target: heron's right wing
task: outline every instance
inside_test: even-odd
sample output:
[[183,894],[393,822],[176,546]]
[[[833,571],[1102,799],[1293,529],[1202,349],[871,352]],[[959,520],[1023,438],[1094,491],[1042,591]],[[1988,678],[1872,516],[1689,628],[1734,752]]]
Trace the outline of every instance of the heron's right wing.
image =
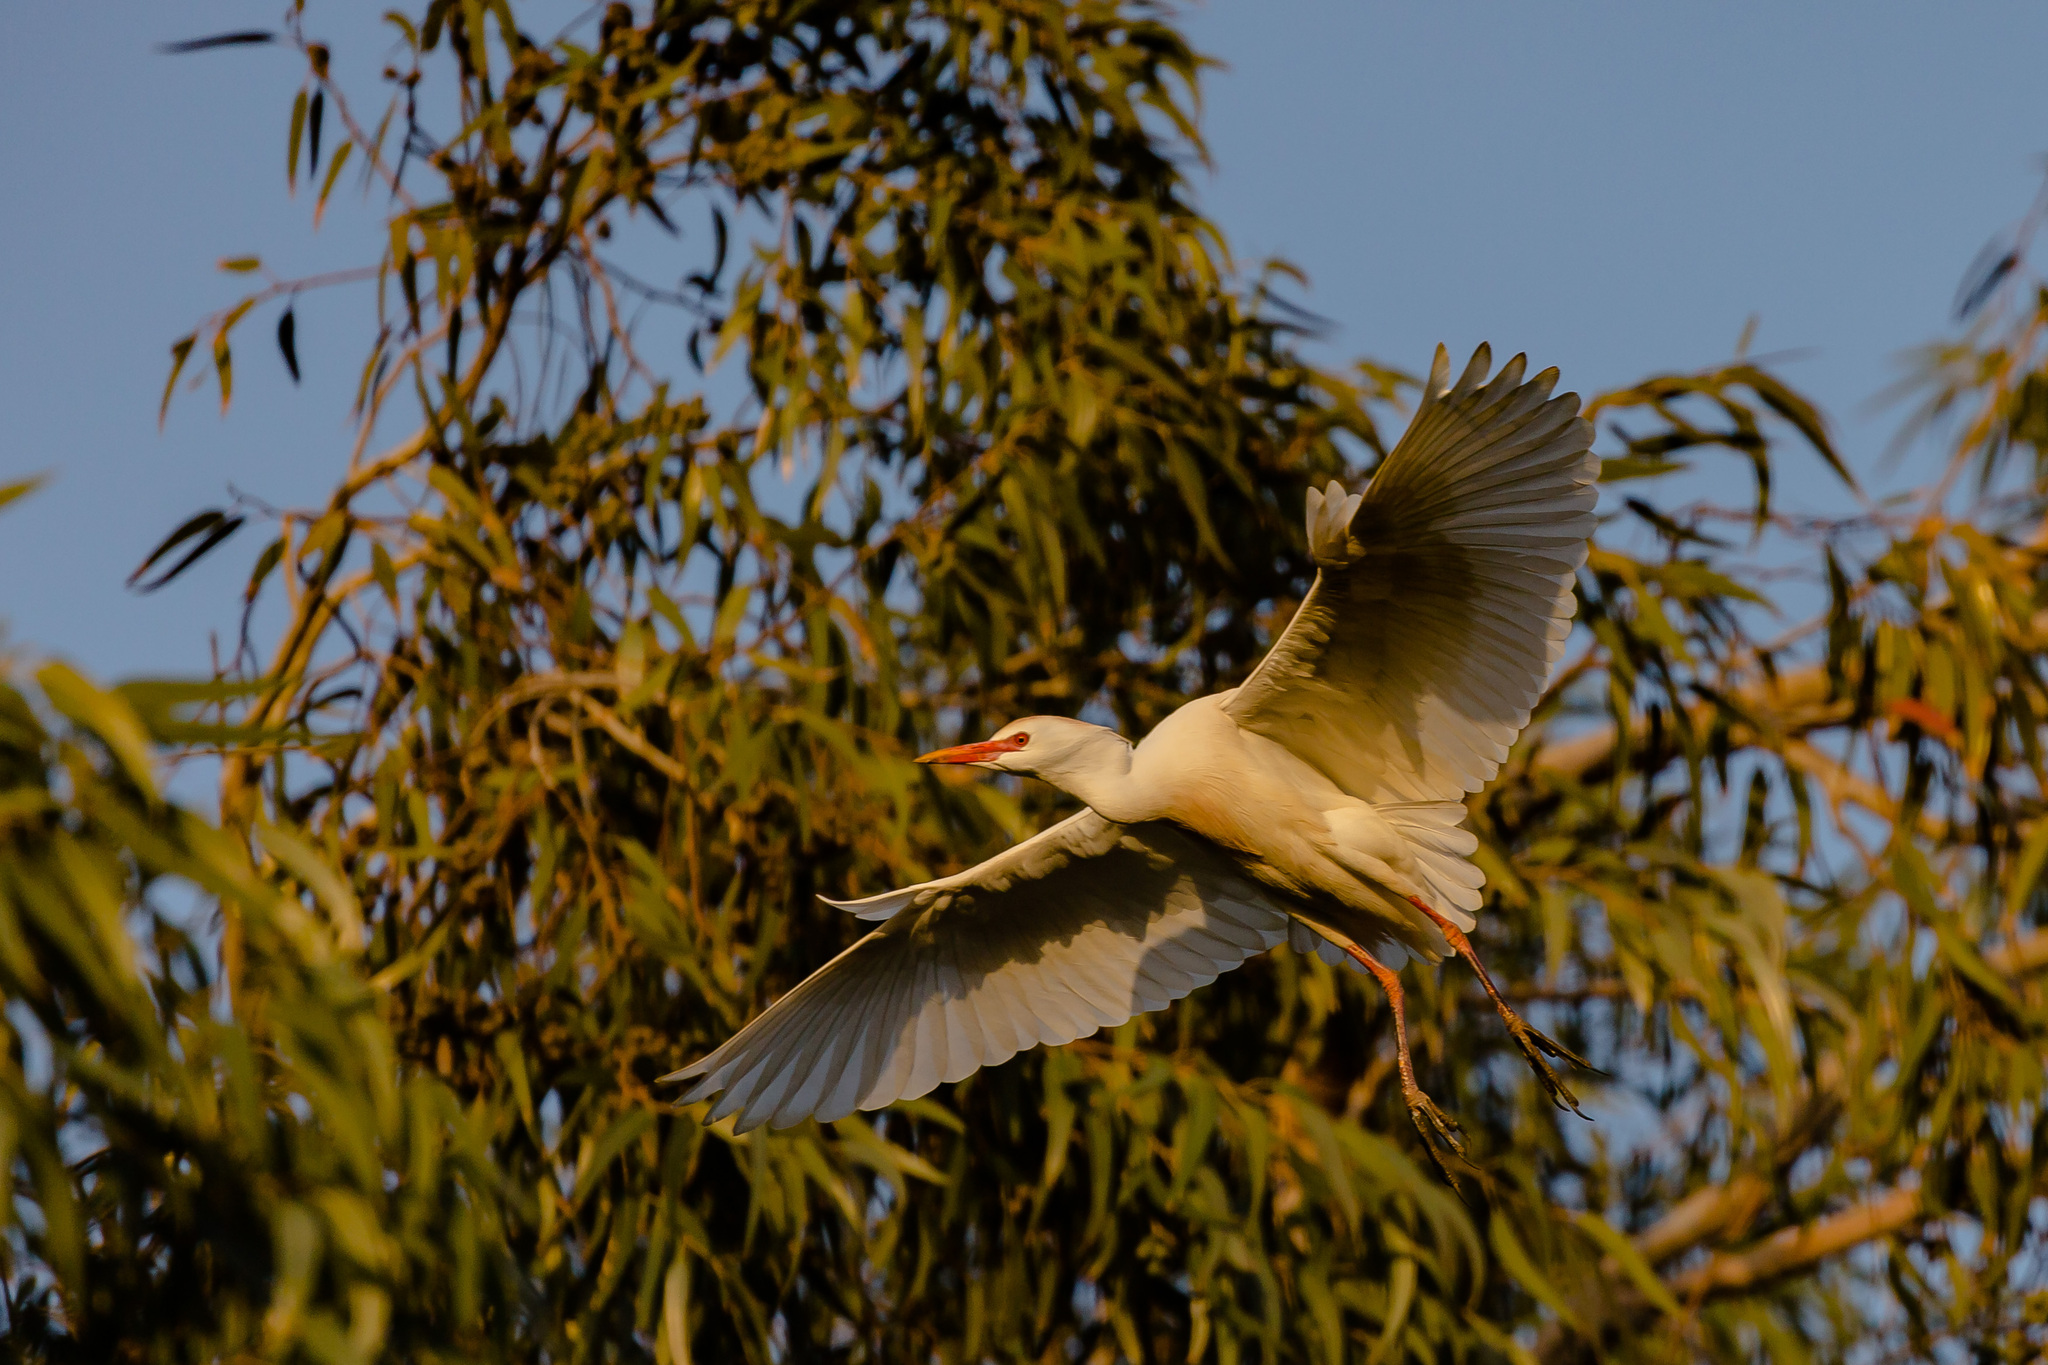
[[826,1121],[916,1096],[1036,1045],[1066,1042],[1171,1002],[1287,938],[1288,914],[1277,898],[1243,872],[1225,851],[1167,822],[1120,825],[1087,810],[959,876],[875,898],[887,921],[788,992],[722,1047],[667,1079],[697,1079],[684,1104],[721,1094],[706,1121],[734,1116],[737,1132],[768,1123],[784,1128],[811,1116]]
[[1347,792],[1376,805],[1454,803],[1491,780],[1527,721],[1570,630],[1575,576],[1586,560],[1597,495],[1592,427],[1578,416],[1577,395],[1552,396],[1554,368],[1524,382],[1524,357],[1516,356],[1489,382],[1490,351],[1482,345],[1455,384],[1441,347],[1414,422],[1360,495],[1346,497],[1338,484],[1309,497],[1310,542],[1319,577],[1293,619],[1252,676],[1222,703],[1238,724],[1284,745]]

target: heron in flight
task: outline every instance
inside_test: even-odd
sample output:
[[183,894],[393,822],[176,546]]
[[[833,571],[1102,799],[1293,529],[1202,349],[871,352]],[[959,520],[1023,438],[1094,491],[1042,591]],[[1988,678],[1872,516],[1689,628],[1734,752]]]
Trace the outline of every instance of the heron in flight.
[[1554,1102],[1578,1106],[1544,1056],[1588,1064],[1526,1023],[1502,997],[1467,939],[1483,900],[1463,800],[1497,773],[1563,650],[1595,515],[1597,462],[1576,393],[1554,396],[1555,368],[1526,381],[1519,354],[1489,380],[1490,350],[1482,345],[1454,384],[1441,346],[1413,423],[1360,495],[1333,483],[1307,495],[1307,536],[1318,578],[1284,632],[1242,686],[1186,703],[1135,745],[1111,728],[1044,715],[1012,721],[989,739],[927,753],[917,761],[1033,775],[1081,801],[1085,809],[960,874],[836,905],[880,926],[807,978],[713,1053],[664,1079],[696,1081],[683,1103],[719,1096],[706,1122],[732,1117],[736,1131],[837,1118],[921,1095],[1038,1044],[1061,1044],[1163,1006],[1282,942],[1372,975],[1393,1007],[1401,1091],[1430,1156],[1449,1178],[1436,1144],[1463,1152],[1457,1127],[1417,1085],[1406,1038],[1399,970],[1409,957],[1465,959]]

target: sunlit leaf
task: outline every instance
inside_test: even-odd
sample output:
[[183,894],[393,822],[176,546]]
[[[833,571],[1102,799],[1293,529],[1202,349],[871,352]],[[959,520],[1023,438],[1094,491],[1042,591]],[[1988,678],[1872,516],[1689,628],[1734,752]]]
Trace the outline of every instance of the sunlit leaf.
[[0,508],[4,508],[11,503],[40,489],[47,481],[47,476],[36,476],[0,485]]

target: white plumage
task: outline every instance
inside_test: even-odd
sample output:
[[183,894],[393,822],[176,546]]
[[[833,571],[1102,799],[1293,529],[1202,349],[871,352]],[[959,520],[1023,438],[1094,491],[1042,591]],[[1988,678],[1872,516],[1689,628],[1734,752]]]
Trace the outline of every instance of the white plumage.
[[787,994],[730,1043],[683,1074],[702,1077],[689,1098],[724,1091],[709,1117],[740,1116],[738,1126],[837,1118],[922,1094],[1034,1045],[1063,1043],[1167,1004],[1283,940],[1289,919],[1281,904],[1219,849],[1167,822],[1118,825],[1086,810],[961,875],[842,906],[885,923]]
[[[1555,369],[1525,383],[1519,355],[1488,382],[1489,350],[1482,346],[1454,385],[1441,347],[1412,425],[1361,495],[1335,484],[1308,496],[1307,531],[1318,579],[1286,630],[1242,687],[1184,705],[1135,747],[1110,730],[1053,716],[1016,720],[989,739],[921,759],[1037,775],[1080,799],[1088,809],[961,874],[842,905],[882,925],[776,1002],[723,1047],[668,1079],[696,1079],[684,1103],[718,1096],[706,1121],[732,1117],[737,1130],[839,1117],[922,1094],[1039,1043],[1062,1043],[1164,1005],[1284,940],[1374,974],[1401,1008],[1396,969],[1410,952],[1433,961],[1454,950],[1471,961],[1538,1075],[1562,1104],[1573,1099],[1538,1054],[1579,1059],[1528,1027],[1497,996],[1464,936],[1482,902],[1462,800],[1497,773],[1563,649],[1593,516],[1597,464],[1575,394],[1552,397]],[[1400,1075],[1417,1126],[1456,1150],[1455,1129],[1415,1087],[1402,1035]]]

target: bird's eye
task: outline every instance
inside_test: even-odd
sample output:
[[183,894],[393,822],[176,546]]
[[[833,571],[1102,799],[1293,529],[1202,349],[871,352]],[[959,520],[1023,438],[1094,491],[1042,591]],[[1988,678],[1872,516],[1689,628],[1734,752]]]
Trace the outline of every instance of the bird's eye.
[[1011,737],[1010,743],[1013,747],[1021,750],[1027,746],[1029,739],[1028,733],[1024,732],[1020,732]]

